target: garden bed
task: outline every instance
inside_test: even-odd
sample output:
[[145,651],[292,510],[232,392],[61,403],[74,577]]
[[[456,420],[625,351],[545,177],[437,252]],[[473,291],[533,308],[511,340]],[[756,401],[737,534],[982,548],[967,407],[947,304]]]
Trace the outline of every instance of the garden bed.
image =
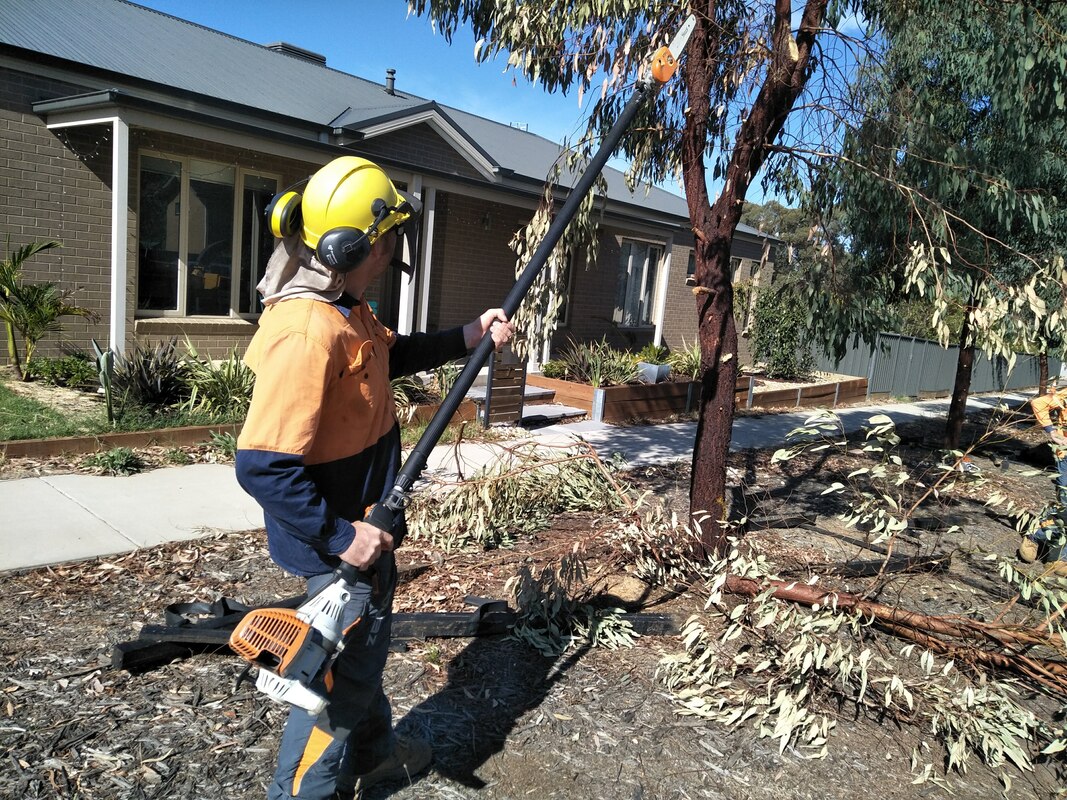
[[85,454],[121,447],[133,449],[160,446],[176,447],[199,444],[210,440],[213,434],[228,434],[237,437],[243,423],[219,423],[213,425],[180,427],[145,431],[102,433],[82,436],[19,440],[0,442],[0,458],[47,458],[55,456]]
[[[609,423],[635,419],[656,420],[696,411],[699,397],[699,383],[689,380],[664,382],[653,384],[629,384],[621,386],[599,387],[532,374],[526,378],[529,385],[555,391],[555,401],[585,409],[593,421]],[[752,375],[741,375],[735,385],[736,408],[754,408],[834,407],[866,397],[867,379],[836,375],[834,380],[805,384],[792,384],[780,389]]]
[[[66,455],[82,455],[120,447],[139,449],[159,446],[180,447],[200,444],[210,441],[213,434],[229,434],[236,437],[244,423],[220,423],[205,425],[187,426],[128,432],[96,432],[83,435],[0,441],[0,460],[19,458],[49,458]],[[71,390],[37,385],[33,393],[22,387],[34,384],[23,384],[17,390],[44,403],[75,413],[62,405],[67,398],[82,396],[95,412],[103,414],[102,404],[93,396]],[[464,400],[459,406],[451,421],[453,423],[474,421],[477,416],[477,406],[471,401]],[[429,422],[440,404],[423,404],[416,407],[411,422],[419,424]]]

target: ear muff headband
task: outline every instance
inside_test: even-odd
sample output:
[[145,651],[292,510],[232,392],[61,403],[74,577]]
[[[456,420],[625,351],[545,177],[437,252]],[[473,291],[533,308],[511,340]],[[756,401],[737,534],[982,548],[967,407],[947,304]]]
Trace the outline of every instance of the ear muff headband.
[[292,235],[300,231],[302,226],[301,197],[300,193],[293,191],[286,191],[274,197],[266,209],[266,214],[271,232],[277,238],[284,238]]

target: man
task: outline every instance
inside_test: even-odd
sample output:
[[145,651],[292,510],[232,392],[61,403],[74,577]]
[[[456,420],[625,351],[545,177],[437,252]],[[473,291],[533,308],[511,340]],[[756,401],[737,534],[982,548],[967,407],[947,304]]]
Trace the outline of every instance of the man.
[[263,508],[271,558],[286,571],[306,578],[309,595],[327,584],[341,560],[361,569],[360,580],[345,611],[343,651],[332,668],[328,707],[316,718],[294,707],[284,730],[269,800],[296,798],[350,798],[377,781],[414,775],[430,764],[430,745],[395,736],[381,681],[388,649],[395,570],[392,552],[405,534],[402,517],[396,530],[388,533],[361,521],[369,507],[380,501],[392,486],[400,465],[400,439],[390,378],[432,368],[468,353],[488,330],[500,347],[514,332],[500,309],[490,309],[468,325],[436,334],[397,335],[379,322],[363,297],[368,286],[395,263],[402,225],[415,222],[419,204],[398,191],[380,167],[362,158],[341,157],[321,168],[309,181],[303,194],[284,192],[267,211],[278,242],[259,288],[266,305],[245,360],[257,375],[251,407],[238,442],[237,478]]
[[1067,412],[1067,387],[1059,390],[1054,379],[1049,381],[1047,392],[1031,401],[1031,406],[1036,419],[1047,435],[1058,472],[1055,482],[1056,488],[1056,501],[1039,522],[1037,530],[1025,537],[1019,548],[1020,559],[1028,563],[1042,556],[1052,561],[1050,571],[1058,575],[1067,576],[1067,561],[1063,560],[1067,553],[1063,552],[1062,540],[1067,513]]

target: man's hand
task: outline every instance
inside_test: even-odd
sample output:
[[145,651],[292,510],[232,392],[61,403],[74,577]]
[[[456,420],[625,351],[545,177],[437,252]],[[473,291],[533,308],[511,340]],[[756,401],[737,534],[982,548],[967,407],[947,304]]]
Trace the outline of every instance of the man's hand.
[[1067,447],[1067,437],[1059,431],[1054,431],[1049,434],[1051,442],[1056,445],[1062,447]]
[[358,521],[352,523],[355,532],[355,536],[350,546],[342,553],[338,555],[340,559],[362,571],[369,569],[377,560],[383,551],[393,551],[393,538],[390,534],[364,522]]
[[465,343],[468,350],[475,348],[479,343],[486,332],[491,331],[494,343],[498,349],[510,340],[514,333],[514,327],[508,320],[502,309],[494,308],[486,311],[478,318],[464,326],[463,330]]

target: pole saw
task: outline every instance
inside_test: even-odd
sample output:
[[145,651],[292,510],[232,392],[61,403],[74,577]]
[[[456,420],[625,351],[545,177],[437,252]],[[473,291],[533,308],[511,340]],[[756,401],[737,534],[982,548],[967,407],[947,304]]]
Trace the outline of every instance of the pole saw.
[[[266,608],[250,611],[235,628],[228,642],[234,651],[260,669],[255,686],[274,700],[295,705],[317,716],[326,706],[328,670],[343,647],[342,613],[359,574],[354,566],[345,563],[337,570],[331,583],[294,610],[286,608]],[[650,61],[648,74],[640,82],[569,195],[528,264],[501,306],[508,319],[513,317],[613,152],[641,108],[676,72],[679,59],[695,27],[695,18],[689,15],[669,45],[659,48]],[[412,487],[425,468],[429,455],[495,347],[491,334],[486,332],[404,464],[385,498],[371,508],[362,521],[393,534]]]

